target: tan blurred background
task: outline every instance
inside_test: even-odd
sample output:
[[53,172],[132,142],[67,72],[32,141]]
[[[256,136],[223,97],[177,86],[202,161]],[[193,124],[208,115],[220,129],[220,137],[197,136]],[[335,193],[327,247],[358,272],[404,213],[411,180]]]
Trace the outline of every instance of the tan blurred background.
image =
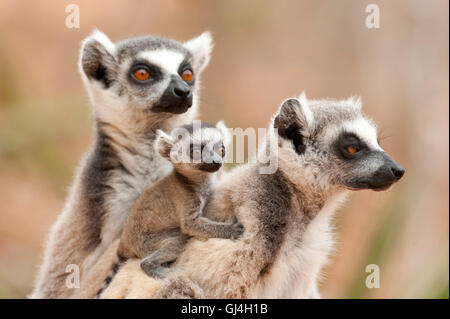
[[[383,147],[407,169],[402,181],[387,192],[378,193],[367,191],[357,192],[335,218],[339,244],[325,275],[322,287],[324,298],[448,298],[449,256],[449,6],[448,1],[334,1],[83,1],[29,1],[1,0],[0,5],[0,298],[24,297],[30,290],[47,232],[61,209],[76,165],[88,145],[91,132],[90,108],[76,66],[80,42],[95,26],[107,33],[113,41],[140,34],[158,34],[185,40],[209,28],[213,33],[216,43],[212,60],[203,77],[201,119],[211,121],[222,119],[231,127],[264,127],[282,99],[305,90],[310,98],[330,97],[341,98],[355,94],[363,96],[364,110],[378,123]],[[380,5],[381,29],[367,29],[365,8],[370,2]],[[366,289],[366,264],[378,264],[381,271],[381,288]],[[80,29],[65,28],[66,7],[71,2],[80,7]]]

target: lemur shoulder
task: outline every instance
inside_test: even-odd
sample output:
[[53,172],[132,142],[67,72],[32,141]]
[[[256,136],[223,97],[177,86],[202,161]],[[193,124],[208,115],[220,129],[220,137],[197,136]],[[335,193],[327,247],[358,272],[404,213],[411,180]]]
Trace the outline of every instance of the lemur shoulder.
[[64,208],[51,230],[45,249],[43,260],[31,298],[62,298],[70,296],[73,290],[66,287],[66,266],[73,264],[79,266],[82,279],[106,250],[120,235],[129,211],[140,194],[152,184],[170,172],[171,167],[168,161],[155,154],[153,147],[157,129],[168,130],[190,123],[197,113],[200,76],[209,61],[213,40],[208,32],[184,43],[162,37],[146,36],[128,39],[114,43],[103,33],[96,31],[83,41],[79,63],[79,69],[93,107],[94,135],[90,150],[85,155],[78,168]]
[[[321,271],[334,244],[331,223],[332,216],[349,191],[362,189],[385,190],[402,177],[405,171],[379,146],[375,125],[361,113],[361,101],[353,98],[344,101],[328,100],[307,100],[304,94],[300,99],[289,99],[283,102],[271,121],[266,139],[260,151],[267,153],[270,148],[274,160],[278,161],[278,170],[273,174],[260,174],[263,163],[243,165],[222,178],[204,210],[206,217],[222,215],[224,221],[234,216],[243,224],[245,230],[240,240],[234,241],[211,238],[205,242],[194,239],[190,240],[172,268],[172,273],[163,281],[149,280],[131,263],[125,266],[105,292],[105,297],[114,298],[128,297],[187,298],[207,297],[212,298],[320,298],[318,284]],[[141,286],[133,284],[141,281],[146,283]]]
[[[236,221],[229,223],[217,222],[202,216],[202,210],[204,205],[213,191],[217,172],[221,168],[226,146],[229,140],[229,133],[223,123],[219,122],[216,126],[207,123],[185,126],[175,130],[169,136],[160,130],[154,147],[160,155],[168,159],[173,165],[173,172],[150,187],[139,197],[127,218],[117,251],[117,259],[120,264],[131,258],[143,259],[140,267],[150,276],[157,278],[163,278],[170,270],[166,265],[174,262],[181,252],[190,237],[236,239],[243,233],[242,225]],[[101,290],[98,291],[97,296],[105,289],[119,268],[115,263]]]

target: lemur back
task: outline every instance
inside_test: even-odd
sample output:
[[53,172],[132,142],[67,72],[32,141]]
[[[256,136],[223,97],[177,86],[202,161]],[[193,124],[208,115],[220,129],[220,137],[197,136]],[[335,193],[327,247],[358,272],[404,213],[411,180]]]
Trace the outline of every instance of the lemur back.
[[[405,171],[379,146],[375,125],[361,113],[361,101],[351,98],[343,101],[329,100],[307,100],[303,93],[300,99],[286,99],[272,119],[266,139],[261,151],[272,150],[273,157],[278,163],[278,170],[272,174],[262,174],[260,169],[265,163],[248,164],[235,171],[219,185],[205,210],[206,217],[213,213],[225,202],[230,202],[229,207],[246,229],[241,239],[235,242],[212,240],[206,243],[192,240],[179,258],[173,272],[178,276],[182,274],[204,289],[206,296],[224,298],[319,298],[318,284],[321,271],[333,246],[333,237],[331,231],[331,217],[349,191],[362,189],[385,190],[401,178]],[[157,293],[156,297],[174,296],[172,291],[188,291],[183,287],[173,287],[179,280],[172,280]]]
[[227,128],[220,122],[215,126],[207,124],[185,126],[168,135],[160,131],[154,147],[160,155],[170,161],[173,166],[173,172],[150,187],[139,197],[127,218],[117,251],[117,262],[113,267],[102,288],[98,292],[96,296],[100,296],[123,262],[130,258],[142,258],[141,267],[147,275],[157,278],[165,277],[169,270],[168,264],[173,263],[182,251],[189,237],[234,239],[239,237],[243,230],[242,225],[236,221],[229,223],[218,222],[204,217],[202,213],[203,208],[213,190],[217,171],[221,168],[226,146],[229,140]]
[[77,171],[64,209],[53,226],[45,250],[43,260],[31,298],[62,298],[70,296],[75,290],[66,286],[66,267],[76,265],[83,279],[98,259],[119,236],[129,211],[140,194],[149,186],[170,172],[170,165],[153,151],[153,145],[156,129],[169,130],[191,122],[196,115],[200,74],[208,63],[212,46],[211,36],[207,33],[184,43],[165,38],[150,36],[128,39],[115,43],[111,42],[105,34],[97,31],[83,41],[79,63],[79,69],[93,107],[94,136],[90,151],[84,157]]
[[[271,120],[268,134],[261,150],[266,153],[270,148],[274,160],[278,161],[278,170],[271,174],[261,174],[261,167],[268,165],[259,160],[254,164],[243,165],[225,176],[219,183],[204,210],[205,216],[236,216],[246,229],[241,238],[235,242],[212,238],[205,242],[191,239],[173,267],[171,275],[163,281],[160,290],[157,284],[134,291],[134,297],[185,298],[204,296],[211,298],[320,298],[318,286],[321,271],[333,246],[331,219],[337,208],[349,191],[368,189],[378,191],[385,190],[402,178],[404,171],[379,145],[375,125],[362,114],[359,100],[351,98],[343,101],[329,100],[307,100],[303,94],[300,99],[287,99]],[[115,288],[125,283],[111,283],[107,296],[114,297]],[[204,292],[197,293],[200,286]]]

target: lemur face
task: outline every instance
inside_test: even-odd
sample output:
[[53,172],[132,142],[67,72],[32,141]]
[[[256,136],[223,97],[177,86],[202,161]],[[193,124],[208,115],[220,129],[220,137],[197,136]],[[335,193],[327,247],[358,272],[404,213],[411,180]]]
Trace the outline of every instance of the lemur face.
[[222,166],[226,152],[226,147],[229,143],[230,139],[230,134],[223,122],[218,122],[215,126],[211,124],[198,122],[193,124],[174,129],[169,135],[159,130],[155,146],[160,155],[169,160],[177,170],[181,170],[186,173],[209,173],[218,171]]
[[288,99],[282,105],[278,114],[274,120],[274,126],[278,131],[281,138],[279,143],[282,156],[289,159],[290,170],[296,168],[301,171],[302,176],[310,180],[312,184],[357,190],[361,189],[384,190],[388,188],[402,177],[405,171],[378,145],[376,126],[361,113],[361,102],[352,98],[344,101],[320,100],[308,101],[303,94],[300,99]]
[[116,108],[117,113],[134,109],[146,111],[150,113],[159,113],[180,114],[185,112],[193,105],[199,75],[208,63],[212,46],[212,40],[210,34],[206,32],[198,37],[184,43],[170,39],[151,36],[146,36],[128,39],[113,44],[103,33],[96,31],[84,41],[81,53],[80,64],[80,69],[91,92],[92,97],[97,104],[105,104],[110,108]]
[[331,151],[336,159],[336,165],[340,168],[341,173],[336,175],[342,184],[348,188],[353,190],[364,189],[370,189],[379,191],[388,189],[391,185],[401,179],[404,174],[405,170],[398,164],[386,153],[382,150],[377,141],[375,129],[368,120],[361,118],[348,122],[344,123],[344,127],[335,136],[334,140],[330,146]]

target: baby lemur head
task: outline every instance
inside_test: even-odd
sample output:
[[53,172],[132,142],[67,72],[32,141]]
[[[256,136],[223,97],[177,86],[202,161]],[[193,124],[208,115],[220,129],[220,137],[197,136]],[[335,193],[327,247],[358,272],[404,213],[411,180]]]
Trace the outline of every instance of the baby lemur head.
[[215,126],[211,124],[198,121],[194,121],[194,123],[177,128],[168,134],[158,129],[155,148],[161,156],[169,160],[176,171],[188,177],[193,176],[202,176],[219,170],[222,166],[226,152],[226,148],[231,139],[230,134],[228,130],[222,121],[218,122]]
[[290,176],[305,181],[310,185],[318,189],[329,190],[345,189],[356,190],[364,189],[385,190],[402,177],[405,170],[390,157],[378,144],[376,125],[361,113],[361,100],[353,98],[341,101],[331,100],[308,100],[303,93],[299,99],[292,98],[284,101],[273,120],[273,127],[278,129],[279,138],[278,143],[279,167]]
[[111,42],[107,36],[98,30],[83,41],[80,57],[79,66],[83,79],[94,105],[94,112],[99,121],[106,121],[119,126],[128,120],[135,126],[146,126],[146,119],[154,121],[156,117],[164,119],[187,112],[191,115],[195,113],[199,76],[208,63],[213,45],[211,35],[206,32],[195,38],[183,43],[171,39],[152,36],[144,36],[123,40],[116,43]]

